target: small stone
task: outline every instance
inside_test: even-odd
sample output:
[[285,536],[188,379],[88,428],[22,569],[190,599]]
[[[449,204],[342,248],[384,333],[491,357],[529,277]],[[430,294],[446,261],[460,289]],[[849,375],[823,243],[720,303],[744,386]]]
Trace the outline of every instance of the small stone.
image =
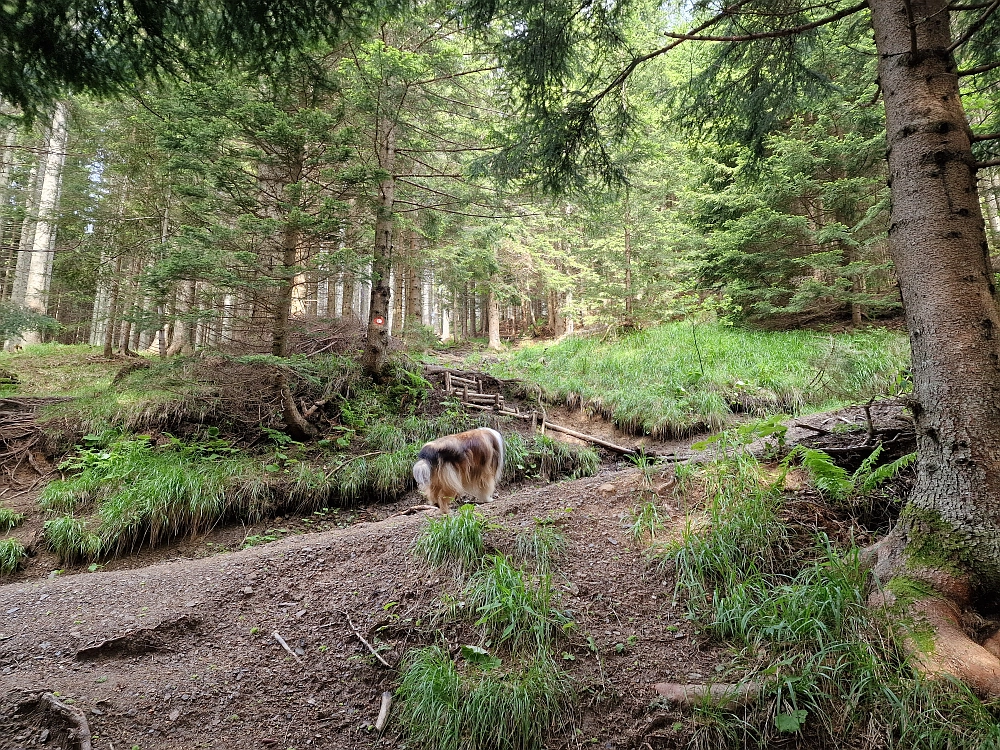
[[253,588],[249,586],[242,588],[242,594],[245,596],[252,596],[254,592]]
[[170,712],[169,717],[170,721],[175,721],[179,718],[180,714],[180,713],[179,709],[174,709],[174,710]]
[[42,730],[40,734],[38,739],[39,743],[45,743],[49,739],[50,733],[48,728]]
[[606,483],[598,487],[598,492],[602,494],[613,494],[615,491],[615,486],[610,483]]

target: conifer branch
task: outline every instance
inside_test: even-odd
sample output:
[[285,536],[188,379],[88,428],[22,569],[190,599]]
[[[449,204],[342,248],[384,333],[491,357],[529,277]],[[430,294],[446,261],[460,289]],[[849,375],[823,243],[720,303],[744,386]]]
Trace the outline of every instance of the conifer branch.
[[947,52],[952,53],[959,47],[967,42],[981,27],[985,22],[996,10],[1000,5],[1000,0],[993,0],[988,7],[969,27],[959,38],[948,47]]
[[[868,2],[863,2],[826,17],[809,23],[793,27],[771,31],[741,35],[719,36],[692,34],[680,34],[665,32],[665,36],[682,41],[743,42],[797,35],[802,32],[823,26],[859,12],[868,7]],[[1000,4],[1000,0],[995,1]]]

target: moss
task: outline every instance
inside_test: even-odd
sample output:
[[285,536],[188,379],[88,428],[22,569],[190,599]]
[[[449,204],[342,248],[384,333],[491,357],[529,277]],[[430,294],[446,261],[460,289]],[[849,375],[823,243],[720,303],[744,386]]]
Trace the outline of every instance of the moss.
[[932,588],[925,582],[906,576],[896,576],[889,581],[886,587],[893,595],[897,603],[904,608],[916,601],[936,595]]
[[960,575],[976,572],[977,564],[966,538],[949,523],[935,510],[916,508],[908,505],[902,512],[900,521],[908,526],[908,540],[905,552],[910,567],[925,567]]

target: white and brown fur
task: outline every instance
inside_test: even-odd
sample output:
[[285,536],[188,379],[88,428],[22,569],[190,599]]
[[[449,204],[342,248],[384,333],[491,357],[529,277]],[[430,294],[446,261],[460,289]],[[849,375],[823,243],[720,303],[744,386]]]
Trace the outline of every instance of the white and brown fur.
[[481,503],[489,502],[500,478],[504,461],[504,441],[500,433],[490,428],[480,428],[461,433],[442,437],[427,443],[423,446],[413,467],[413,475],[421,492],[444,513],[450,512],[450,502],[464,495],[472,497]]

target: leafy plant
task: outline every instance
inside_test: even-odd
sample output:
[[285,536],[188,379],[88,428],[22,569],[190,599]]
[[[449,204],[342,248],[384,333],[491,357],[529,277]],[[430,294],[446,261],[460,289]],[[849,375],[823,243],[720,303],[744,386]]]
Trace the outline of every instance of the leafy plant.
[[533,525],[529,531],[517,534],[515,541],[515,553],[523,559],[533,562],[537,571],[542,572],[549,572],[555,557],[559,555],[566,547],[565,537],[550,519],[540,519],[536,518]]
[[792,450],[783,462],[786,466],[793,460],[797,458],[809,473],[818,489],[833,500],[843,501],[858,493],[862,494],[870,492],[884,482],[893,478],[916,460],[916,452],[907,454],[887,464],[877,465],[884,447],[879,444],[853,474],[836,465],[828,454],[822,451],[799,445]]
[[25,518],[24,514],[18,513],[5,507],[0,506],[0,533],[5,533],[18,526],[23,522]]
[[632,520],[630,527],[630,533],[635,541],[639,542],[648,537],[651,540],[655,540],[657,532],[665,528],[664,519],[670,517],[662,509],[662,507],[655,497],[646,500],[631,510]]

